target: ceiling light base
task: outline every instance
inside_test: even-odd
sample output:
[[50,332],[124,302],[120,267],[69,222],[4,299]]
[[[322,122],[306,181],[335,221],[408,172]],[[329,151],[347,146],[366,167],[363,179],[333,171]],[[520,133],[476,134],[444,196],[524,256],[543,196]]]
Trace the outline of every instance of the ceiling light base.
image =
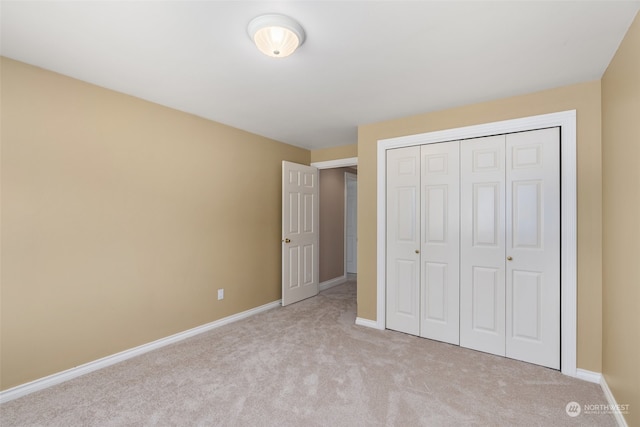
[[298,22],[287,16],[276,14],[268,14],[255,17],[248,25],[247,31],[250,37],[261,52],[268,56],[278,58],[283,58],[292,54],[305,40],[305,33],[303,28]]

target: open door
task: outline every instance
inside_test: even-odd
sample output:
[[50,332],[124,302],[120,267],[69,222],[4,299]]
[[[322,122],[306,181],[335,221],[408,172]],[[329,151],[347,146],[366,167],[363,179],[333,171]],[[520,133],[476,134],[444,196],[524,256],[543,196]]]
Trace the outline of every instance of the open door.
[[282,302],[283,306],[317,295],[319,279],[319,256],[318,245],[319,239],[318,226],[319,222],[318,169],[314,167],[283,161],[282,190]]

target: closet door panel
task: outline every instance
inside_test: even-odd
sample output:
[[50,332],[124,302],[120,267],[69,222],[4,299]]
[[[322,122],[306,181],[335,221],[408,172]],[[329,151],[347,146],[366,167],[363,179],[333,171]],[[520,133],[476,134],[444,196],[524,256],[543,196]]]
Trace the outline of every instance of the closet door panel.
[[560,369],[560,257],[559,128],[546,129],[506,135],[506,183],[507,193],[506,256],[506,356],[556,369]]
[[459,141],[441,143],[421,146],[421,210],[422,214],[421,239],[421,307],[420,336],[459,345]]
[[460,142],[460,306],[460,345],[465,347],[505,356],[505,162],[504,157],[505,135],[467,140]]
[[387,231],[386,324],[387,328],[419,336],[420,322],[420,253],[420,147],[408,147],[387,151]]

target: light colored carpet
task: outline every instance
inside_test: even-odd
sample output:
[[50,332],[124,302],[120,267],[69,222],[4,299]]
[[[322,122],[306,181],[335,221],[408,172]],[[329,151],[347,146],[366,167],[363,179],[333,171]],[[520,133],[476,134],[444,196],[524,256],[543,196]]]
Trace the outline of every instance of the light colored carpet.
[[567,377],[556,371],[392,331],[379,331],[355,325],[355,282],[349,282],[323,292],[318,296],[284,308],[275,309],[4,404],[0,408],[1,426],[384,426],[459,426],[466,425],[517,426],[616,426],[613,415],[581,414],[573,419],[566,414],[565,407],[570,400],[583,404],[607,404],[599,385]]

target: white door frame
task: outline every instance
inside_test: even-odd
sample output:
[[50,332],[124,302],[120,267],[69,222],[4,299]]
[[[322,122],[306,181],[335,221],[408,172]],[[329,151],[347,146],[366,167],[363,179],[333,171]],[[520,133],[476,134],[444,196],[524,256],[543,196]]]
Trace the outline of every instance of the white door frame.
[[[349,214],[348,205],[348,197],[350,193],[348,186],[348,182],[351,180],[356,182],[356,188],[355,192],[357,198],[357,174],[350,172],[345,172],[344,175],[345,179],[344,186],[344,239],[344,272],[345,278],[348,274],[347,261],[348,256],[347,251],[348,247],[347,240],[347,230],[348,212]],[[356,273],[357,271],[357,215],[356,217]],[[357,201],[356,203],[356,212],[357,210]]]
[[576,110],[560,112],[450,129],[400,137],[379,140],[377,147],[377,318],[375,322],[364,319],[357,319],[358,324],[384,330],[386,315],[385,311],[386,243],[386,150],[404,147],[524,131],[560,126],[561,130],[561,249],[561,370],[564,375],[577,377],[576,349],[577,335],[577,190],[576,163]]
[[317,162],[313,162],[309,165],[315,167],[318,169],[328,169],[344,167],[357,166],[358,164],[358,157],[352,157],[350,158],[346,158],[327,161]]

